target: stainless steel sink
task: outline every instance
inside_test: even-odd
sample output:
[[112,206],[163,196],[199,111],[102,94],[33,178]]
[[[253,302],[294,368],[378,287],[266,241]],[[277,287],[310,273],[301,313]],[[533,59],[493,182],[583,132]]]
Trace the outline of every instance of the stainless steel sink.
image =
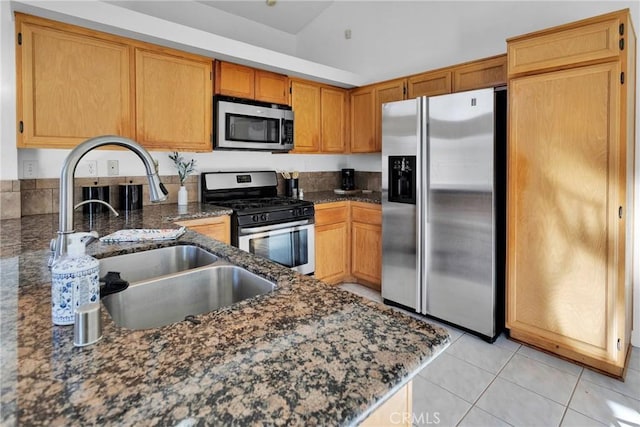
[[106,296],[102,301],[115,323],[119,326],[131,329],[142,329],[158,327],[184,320],[187,316],[205,313],[250,298],[273,291],[275,284],[240,267],[232,265],[213,265],[195,270],[173,274],[132,284],[124,291]]
[[121,255],[100,259],[100,278],[104,277],[108,271],[120,272],[120,277],[124,280],[132,283],[200,267],[212,264],[218,260],[216,256],[199,247],[191,245],[180,245],[176,246],[166,247],[151,250]]

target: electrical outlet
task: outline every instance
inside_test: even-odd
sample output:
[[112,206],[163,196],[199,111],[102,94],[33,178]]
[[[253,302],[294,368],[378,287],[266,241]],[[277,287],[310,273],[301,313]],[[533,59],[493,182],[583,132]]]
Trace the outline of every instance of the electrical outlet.
[[119,164],[118,160],[109,160],[107,161],[107,165],[108,175],[111,176],[115,176],[119,175]]
[[26,160],[24,161],[23,162],[23,178],[36,178],[37,172],[37,161],[33,160]]
[[88,176],[95,177],[99,176],[98,175],[97,166],[97,161],[93,160],[95,161],[87,161],[87,172]]

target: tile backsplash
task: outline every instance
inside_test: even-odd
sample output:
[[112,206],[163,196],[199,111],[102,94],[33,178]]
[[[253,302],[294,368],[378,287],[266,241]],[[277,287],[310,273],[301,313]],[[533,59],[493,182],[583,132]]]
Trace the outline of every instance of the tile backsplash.
[[[0,181],[0,219],[18,218],[22,216],[55,213],[59,213],[59,179],[24,179],[22,180],[6,180]],[[82,201],[82,186],[110,186],[110,203],[116,210],[120,209],[119,202],[119,184],[143,184],[143,205],[150,204],[147,179],[145,176],[124,177],[75,178],[74,205]],[[341,172],[336,170],[331,172],[301,172],[299,176],[299,185],[305,192],[330,191],[341,187]],[[355,176],[356,189],[381,190],[381,172],[362,172],[356,171]],[[179,187],[179,178],[175,175],[160,177],[169,192],[168,200],[160,203],[177,203],[177,195]],[[188,191],[190,202],[199,201],[199,174],[188,177],[185,185]],[[278,173],[278,194],[284,194],[284,179]]]

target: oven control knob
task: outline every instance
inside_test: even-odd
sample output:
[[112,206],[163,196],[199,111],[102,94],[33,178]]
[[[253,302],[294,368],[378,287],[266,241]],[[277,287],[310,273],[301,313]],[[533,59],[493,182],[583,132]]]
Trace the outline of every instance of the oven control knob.
[[302,209],[302,213],[303,215],[307,215],[309,210],[309,209],[305,207],[305,208]]
[[260,217],[260,218],[262,221],[266,221],[268,218],[268,214],[262,214]]
[[257,215],[253,215],[252,217],[252,221],[254,222],[258,222],[259,220],[259,216]]
[[301,213],[300,209],[298,208],[297,207],[294,211],[295,216],[299,216]]

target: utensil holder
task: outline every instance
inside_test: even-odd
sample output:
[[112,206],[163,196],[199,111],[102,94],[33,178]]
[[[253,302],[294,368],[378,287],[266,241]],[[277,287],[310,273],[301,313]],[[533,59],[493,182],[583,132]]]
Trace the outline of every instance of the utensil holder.
[[290,179],[286,179],[285,182],[285,195],[288,197],[292,197],[297,198],[298,196],[298,179],[296,178],[292,178]]

